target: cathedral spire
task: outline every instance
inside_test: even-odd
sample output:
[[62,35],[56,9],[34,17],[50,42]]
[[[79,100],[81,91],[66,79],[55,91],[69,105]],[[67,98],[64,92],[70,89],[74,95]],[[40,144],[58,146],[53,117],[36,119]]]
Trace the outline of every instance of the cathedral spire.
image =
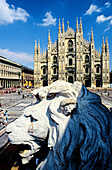
[[105,47],[104,40],[104,36],[103,39],[102,48],[102,52],[104,52]]
[[40,40],[38,40],[38,54],[40,54]]
[[93,28],[91,26],[91,42],[93,42],[94,41],[93,36]]
[[106,36],[105,48],[105,51],[108,52],[108,40]]
[[50,28],[49,30],[48,37],[48,44],[52,43],[51,42],[50,32]]
[[62,33],[64,33],[64,17],[62,20]]
[[103,36],[103,41],[102,45],[104,46],[104,38]]
[[67,21],[68,29],[69,27],[69,21]]
[[82,32],[82,20],[80,16],[80,32]]
[[36,55],[37,52],[37,41],[35,39],[35,44],[34,51]]
[[76,23],[76,32],[78,32],[78,18],[77,16]]
[[58,34],[62,33],[61,32],[61,29],[60,18],[59,19],[59,23]]

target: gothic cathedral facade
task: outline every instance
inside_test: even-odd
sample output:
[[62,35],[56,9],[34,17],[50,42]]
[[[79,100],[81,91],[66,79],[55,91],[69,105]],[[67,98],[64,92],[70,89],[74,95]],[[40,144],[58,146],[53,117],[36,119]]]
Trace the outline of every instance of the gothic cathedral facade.
[[37,48],[37,43],[35,40],[34,57],[34,87],[46,86],[57,80],[64,80],[68,82],[72,83],[75,81],[79,81],[83,83],[86,87],[109,87],[110,80],[109,71],[109,51],[107,38],[104,44],[104,37],[103,40],[101,53],[96,50],[95,47],[94,43],[93,30],[91,30],[91,38],[90,42],[86,41],[83,37],[82,22],[80,18],[80,23],[78,26],[78,20],[77,18],[76,25],[76,31],[75,31],[70,27],[69,26],[69,21],[68,23],[68,27],[66,31],[64,29],[64,20],[62,20],[62,31],[61,28],[60,20],[59,19],[58,38],[56,42],[52,44],[51,41],[50,32],[49,30],[48,37],[48,42],[47,51],[43,52],[43,54],[40,53],[40,42],[38,42],[38,46]]

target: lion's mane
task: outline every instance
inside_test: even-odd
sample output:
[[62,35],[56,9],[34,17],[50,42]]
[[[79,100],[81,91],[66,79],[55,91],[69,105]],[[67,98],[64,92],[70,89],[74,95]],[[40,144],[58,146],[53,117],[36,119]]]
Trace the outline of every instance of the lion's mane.
[[[79,94],[77,98],[77,101],[78,107],[72,111],[70,120],[69,121],[65,130],[65,132],[61,140],[55,144],[54,148],[50,150],[49,154],[44,163],[40,164],[40,167],[37,169],[49,169],[54,167],[54,169],[81,169],[85,170],[90,169],[111,169],[112,165],[112,118],[111,114],[107,108],[101,103],[101,100],[99,96],[87,90],[85,86],[83,84]],[[55,133],[59,134],[59,128],[58,130],[57,128]],[[54,116],[51,120],[55,122],[55,117]]]
[[[68,169],[72,170],[77,169],[85,170],[104,169],[111,169],[112,165],[112,116],[108,109],[102,104],[99,96],[87,90],[87,89],[82,83],[78,82],[74,82],[73,84],[62,81],[57,81],[46,87],[42,87],[34,91],[34,93],[38,101],[35,105],[27,108],[24,113],[20,118],[10,125],[8,125],[7,130],[9,134],[9,138],[12,143],[17,144],[30,144],[32,149],[32,150],[27,153],[31,154],[24,160],[30,160],[33,154],[39,151],[43,156],[44,154],[42,150],[42,154],[41,149],[44,143],[46,147],[45,152],[48,151],[44,158],[43,157],[39,158],[39,163],[36,169],[42,169],[49,170],[53,169],[58,170],[63,170]],[[32,134],[32,130],[30,125],[35,126]],[[24,139],[21,133],[21,128],[24,133]],[[22,126],[24,122],[25,127]]]

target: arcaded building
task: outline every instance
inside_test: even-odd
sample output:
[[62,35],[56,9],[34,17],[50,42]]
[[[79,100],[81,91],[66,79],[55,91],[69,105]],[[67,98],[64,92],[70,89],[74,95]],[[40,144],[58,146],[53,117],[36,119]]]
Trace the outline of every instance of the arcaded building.
[[0,88],[10,88],[12,86],[20,86],[21,84],[21,77],[22,69],[21,64],[15,62],[7,59],[7,58],[0,56]]
[[33,87],[34,85],[34,70],[30,68],[29,68],[26,66],[22,65],[22,85],[25,86]]
[[37,87],[49,85],[53,82],[57,80],[66,80],[64,81],[73,83],[75,81],[79,81],[83,83],[86,87],[108,87],[110,83],[109,62],[109,50],[107,37],[105,43],[104,41],[104,37],[103,39],[101,52],[95,49],[95,45],[93,31],[91,28],[91,37],[90,42],[86,41],[83,36],[82,22],[80,18],[80,24],[78,24],[78,20],[77,18],[76,25],[76,31],[75,31],[70,27],[69,26],[69,21],[68,23],[68,27],[66,31],[65,32],[64,25],[64,19],[62,22],[62,27],[59,19],[59,23],[58,34],[58,38],[52,45],[51,41],[50,32],[49,30],[48,36],[48,40],[47,51],[43,52],[43,54],[40,53],[40,42],[38,42],[38,46],[37,47],[37,42],[35,40],[34,57],[34,86]]

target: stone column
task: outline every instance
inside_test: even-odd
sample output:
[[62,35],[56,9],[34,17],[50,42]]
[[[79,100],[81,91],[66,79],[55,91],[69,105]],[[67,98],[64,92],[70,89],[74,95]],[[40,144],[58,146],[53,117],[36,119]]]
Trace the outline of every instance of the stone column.
[[6,89],[6,80],[4,80],[4,86]]
[[5,87],[9,88],[8,81],[9,80],[6,80],[7,84],[7,86]]

